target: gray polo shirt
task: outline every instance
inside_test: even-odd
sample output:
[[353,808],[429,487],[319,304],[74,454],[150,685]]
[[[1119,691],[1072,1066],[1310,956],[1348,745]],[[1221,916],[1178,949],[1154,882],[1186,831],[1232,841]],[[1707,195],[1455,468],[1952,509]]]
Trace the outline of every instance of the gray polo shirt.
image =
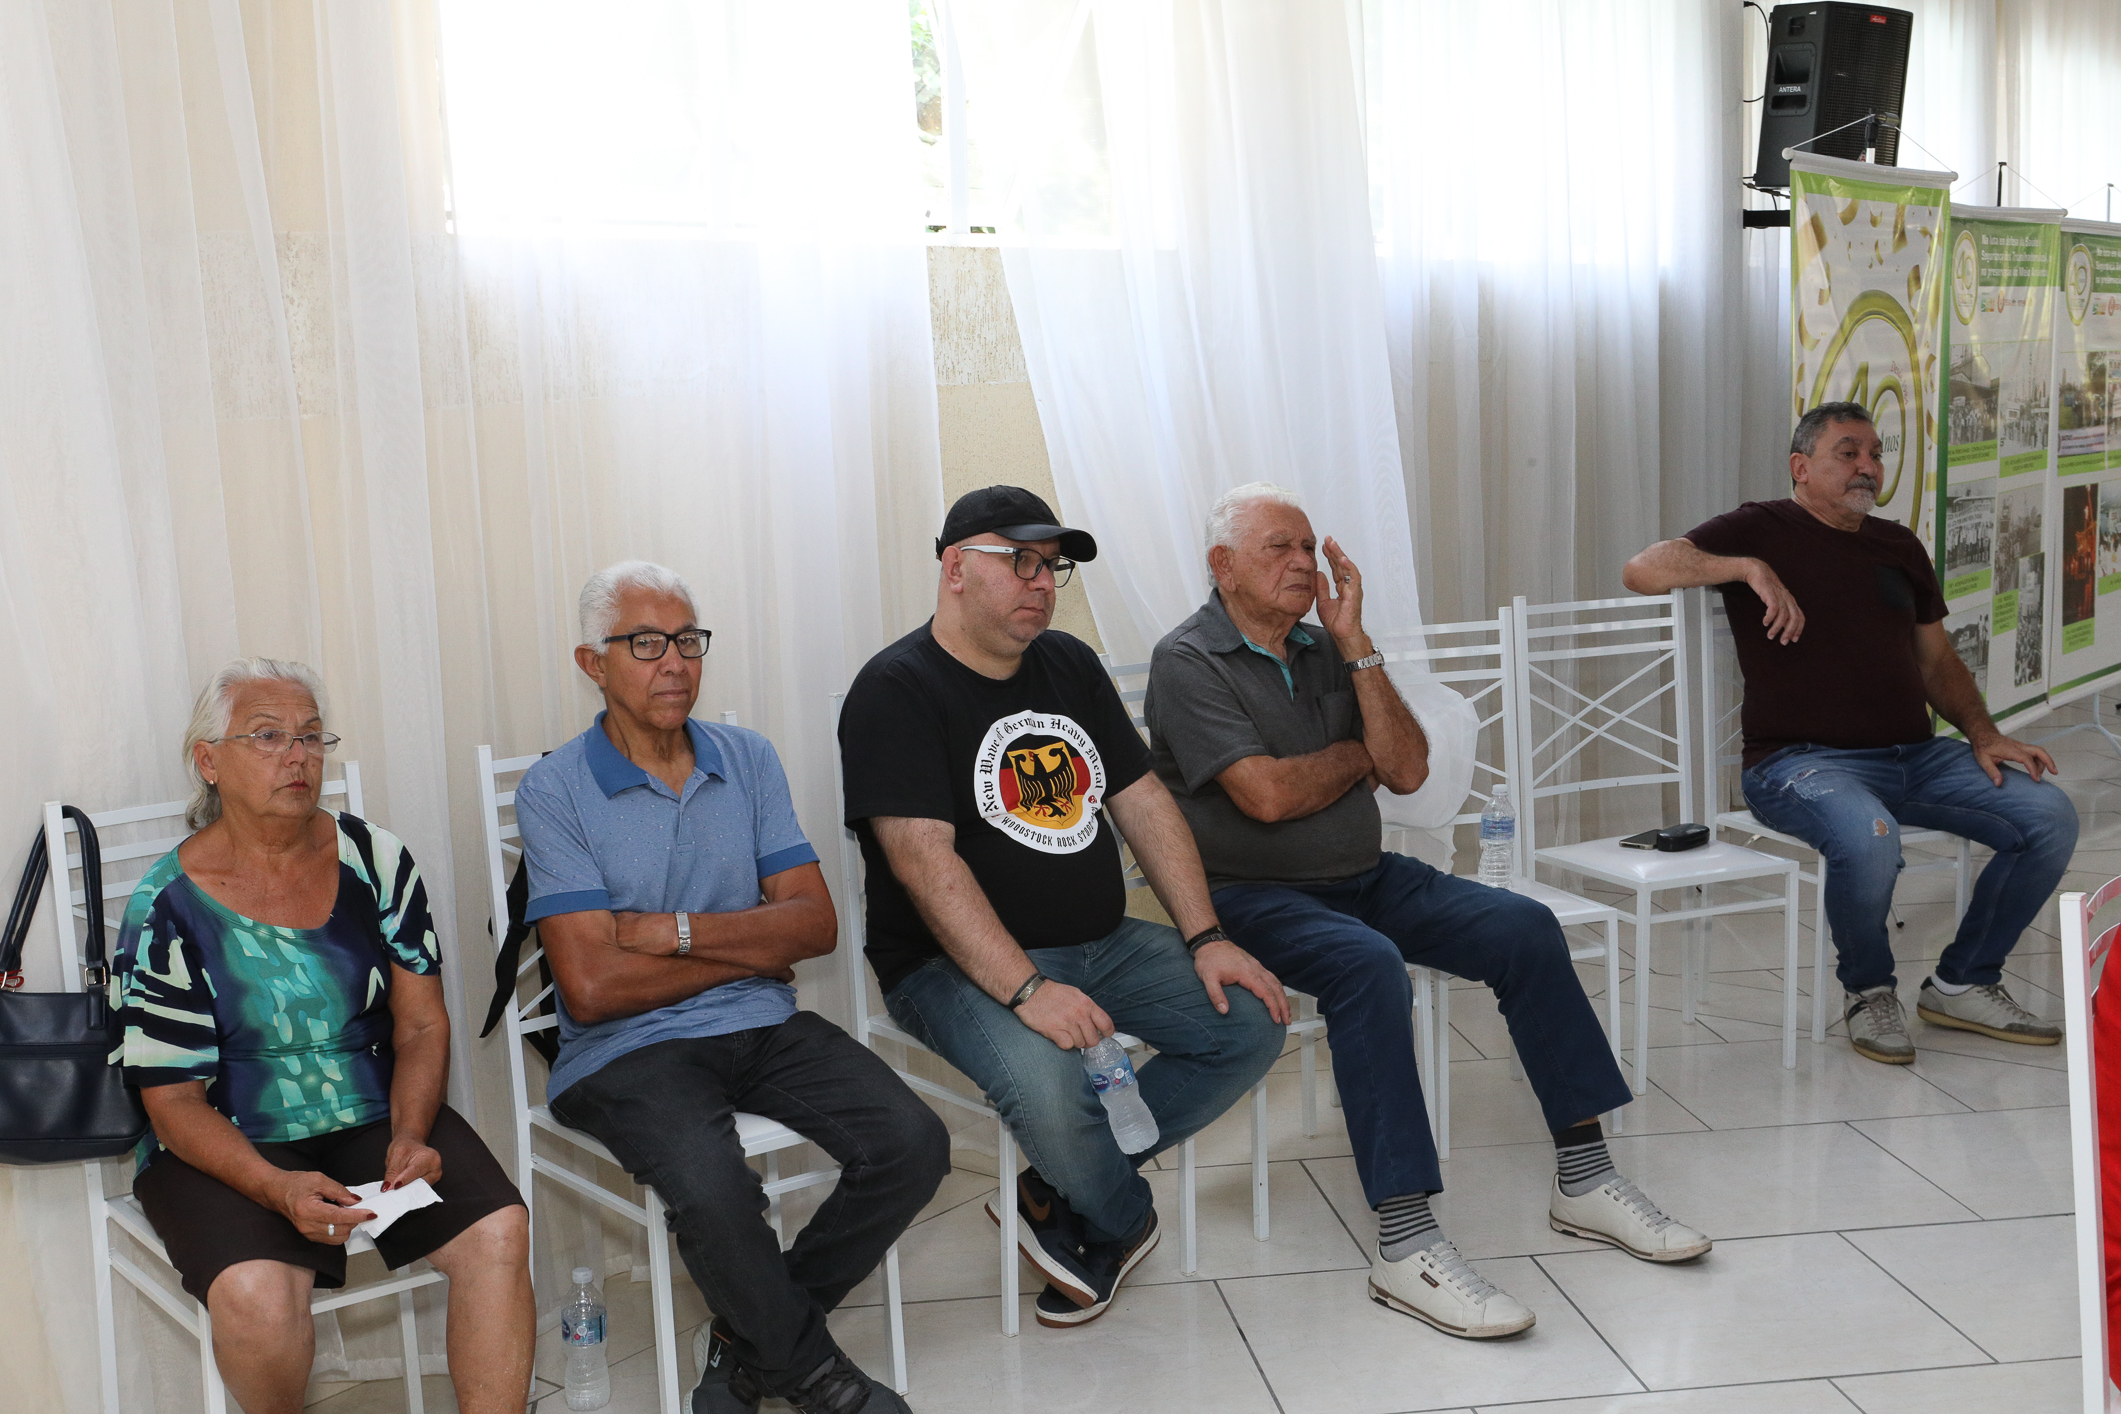
[[1327,808],[1301,819],[1269,824],[1243,815],[1215,778],[1230,765],[1249,756],[1287,757],[1310,754],[1362,734],[1362,721],[1350,671],[1319,625],[1298,623],[1285,641],[1286,664],[1244,637],[1225,610],[1217,591],[1204,606],[1160,641],[1153,652],[1145,708],[1155,770],[1179,803],[1194,833],[1212,889],[1238,883],[1322,884],[1350,878],[1374,867],[1380,855],[1381,820],[1373,792],[1359,781]]
[[[769,739],[744,728],[687,720],[696,766],[679,794],[626,758],[605,735],[601,711],[590,729],[533,765],[517,785],[515,808],[529,871],[528,922],[576,911],[729,913],[758,905],[764,878],[818,859],[798,825],[783,768]],[[653,1011],[585,1026],[570,1016],[562,998],[558,1007],[561,1049],[547,1086],[551,1097],[630,1050],[669,1039],[711,1036],[782,1023],[796,1011],[795,989],[777,980],[753,977],[731,981]]]

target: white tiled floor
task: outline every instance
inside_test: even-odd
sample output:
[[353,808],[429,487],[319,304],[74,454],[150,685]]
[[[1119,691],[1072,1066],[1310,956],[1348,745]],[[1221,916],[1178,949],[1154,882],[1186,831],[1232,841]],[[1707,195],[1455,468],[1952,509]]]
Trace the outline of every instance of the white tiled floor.
[[[1484,989],[1453,990],[1454,1150],[1437,1210],[1447,1230],[1487,1276],[1534,1307],[1539,1323],[1521,1338],[1485,1345],[1452,1340],[1363,1299],[1374,1218],[1362,1199],[1340,1114],[1320,1096],[1318,1134],[1302,1135],[1295,1055],[1270,1078],[1271,1242],[1250,1235],[1249,1121],[1241,1107],[1199,1138],[1199,1275],[1179,1275],[1175,1171],[1152,1174],[1168,1235],[1104,1318],[1075,1332],[1046,1331],[1030,1319],[1035,1283],[1019,1274],[1022,1335],[998,1334],[996,1232],[982,1212],[993,1162],[971,1153],[902,1243],[913,1406],[922,1413],[1191,1411],[1359,1414],[1510,1409],[1518,1414],[1953,1414],[1976,1411],[2040,1414],[2073,1408],[2076,1374],[2066,1102],[2061,1051],[2013,1046],[1913,1022],[1920,1059],[1904,1070],[1861,1060],[1836,1033],[1823,1047],[1802,1040],[1796,1072],[1779,1067],[1779,921],[1769,915],[1720,930],[1698,1023],[1680,1022],[1676,952],[1661,934],[1653,968],[1651,1086],[1610,1146],[1619,1165],[1665,1207],[1719,1240],[1701,1263],[1664,1269],[1550,1231],[1543,1212],[1552,1148],[1527,1085],[1509,1077],[1499,1016]],[[2084,825],[2069,889],[2121,874],[2121,761],[2094,736],[2076,734],[2057,753]],[[614,1412],[652,1414],[655,1393],[644,1284],[613,1281]],[[1908,999],[1952,931],[1949,878],[1906,879],[1896,949]],[[2053,908],[2012,955],[2010,983],[2022,1002],[2049,1016],[2060,1010]],[[887,1368],[879,1284],[872,1278],[833,1319],[843,1347],[873,1371]],[[404,1409],[401,1385],[317,1388],[323,1414]],[[690,1334],[704,1310],[682,1276],[680,1370],[690,1379]],[[540,1362],[541,1410],[562,1411],[549,1358]],[[454,1410],[446,1379],[427,1379],[427,1408]],[[2031,734],[2085,719],[2082,706],[2062,711]],[[1603,966],[1583,968],[1587,988],[1603,988]]]

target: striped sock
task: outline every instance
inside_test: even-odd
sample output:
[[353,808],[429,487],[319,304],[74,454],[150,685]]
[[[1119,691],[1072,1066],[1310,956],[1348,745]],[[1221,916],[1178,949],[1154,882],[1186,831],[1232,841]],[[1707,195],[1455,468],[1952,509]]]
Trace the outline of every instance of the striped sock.
[[1439,1224],[1431,1212],[1427,1193],[1418,1193],[1389,1198],[1379,1208],[1379,1252],[1388,1261],[1399,1261],[1442,1240]]
[[1580,1196],[1620,1177],[1608,1154],[1599,1122],[1594,1119],[1556,1134],[1557,1170],[1561,1192],[1568,1197]]

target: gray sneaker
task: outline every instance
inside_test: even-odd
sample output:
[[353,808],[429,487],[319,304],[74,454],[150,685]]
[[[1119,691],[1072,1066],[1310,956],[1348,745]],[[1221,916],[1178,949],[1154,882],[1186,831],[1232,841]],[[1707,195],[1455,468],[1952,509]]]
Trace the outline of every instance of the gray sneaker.
[[1858,1053],[1874,1060],[1890,1064],[1911,1064],[1915,1058],[1915,1050],[1907,1032],[1902,1004],[1892,986],[1882,985],[1849,996],[1845,1018],[1851,1043]]
[[1933,1025],[1970,1031],[2004,1041],[2033,1045],[2055,1045],[2063,1035],[2061,1026],[2042,1020],[2017,1003],[2001,984],[1975,985],[1956,996],[1944,993],[1934,985],[1934,977],[1924,981],[1919,992],[1917,1014]]

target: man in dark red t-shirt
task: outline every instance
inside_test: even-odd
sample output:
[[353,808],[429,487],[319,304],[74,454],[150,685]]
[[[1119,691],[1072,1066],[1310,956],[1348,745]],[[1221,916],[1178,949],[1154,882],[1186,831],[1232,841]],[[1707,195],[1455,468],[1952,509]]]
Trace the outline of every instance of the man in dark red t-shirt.
[[[1710,584],[1721,587],[1743,675],[1744,795],[1760,821],[1819,850],[1851,1041],[1858,1053],[1902,1065],[1915,1059],[1897,990],[1887,920],[1901,859],[1899,826],[1942,829],[1994,848],[1955,937],[1919,990],[1917,1013],[1930,1023],[2026,1044],[2053,1045],[2061,1029],[2020,1007],[2001,984],[2002,962],[2057,887],[2078,837],[2075,807],[2044,775],[2056,769],[2045,751],[2001,734],[1941,623],[1946,609],[1930,559],[1911,530],[1870,514],[1880,484],[1883,446],[1865,408],[1847,402],[1824,404],[1804,414],[1792,439],[1792,499],[1746,505],[1642,551],[1624,568],[1623,583],[1639,594]],[[1931,709],[1965,735],[1964,741],[1932,734]]]

